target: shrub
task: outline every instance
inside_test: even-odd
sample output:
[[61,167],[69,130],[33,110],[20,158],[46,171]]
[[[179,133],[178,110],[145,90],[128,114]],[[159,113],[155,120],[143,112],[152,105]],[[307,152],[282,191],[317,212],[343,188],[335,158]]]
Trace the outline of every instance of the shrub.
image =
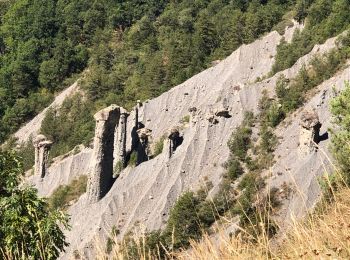
[[173,244],[174,249],[178,249],[182,247],[189,247],[189,239],[199,239],[201,234],[201,228],[198,219],[196,210],[199,204],[198,200],[193,192],[186,192],[181,195],[170,212],[169,218],[164,233],[166,238],[165,240],[168,245]]
[[137,163],[137,153],[136,151],[132,151],[132,154],[131,152],[130,157],[128,162],[128,166],[135,167]]
[[154,153],[153,157],[157,157],[159,155],[163,152],[164,144],[164,142],[166,138],[167,137],[163,136],[155,143],[154,149]]
[[237,157],[241,160],[244,161],[246,158],[247,152],[250,146],[251,142],[250,138],[252,133],[252,131],[250,127],[243,126],[239,126],[234,132],[231,136],[230,140],[228,141],[228,145],[230,150],[233,155]]
[[72,181],[69,185],[61,185],[56,189],[48,200],[49,204],[52,209],[66,209],[69,205],[69,203],[73,201],[78,199],[82,194],[86,192],[87,178],[87,176],[83,175]]
[[0,154],[0,249],[0,258],[5,259],[56,259],[68,244],[66,243],[64,234],[62,230],[68,228],[68,217],[61,212],[55,211],[50,211],[48,206],[45,200],[39,198],[35,189],[19,187],[21,178],[23,171],[20,159],[11,153],[5,152]]
[[88,146],[94,135],[94,120],[92,115],[94,110],[93,104],[88,101],[84,101],[78,93],[72,97],[65,100],[60,108],[56,109],[49,109],[42,123],[41,129],[41,133],[48,137],[52,141],[54,142],[51,148],[50,155],[51,158],[64,154],[70,151],[78,145],[83,144]]
[[349,82],[345,82],[345,88],[340,95],[334,98],[331,102],[331,110],[334,120],[338,127],[338,129],[332,131],[332,151],[335,158],[336,159],[341,170],[344,174],[344,177],[347,183],[350,183],[350,141],[350,111],[350,86]]
[[190,115],[187,115],[183,117],[180,121],[180,123],[184,124],[188,124],[190,121]]
[[32,138],[29,138],[29,139],[26,143],[22,144],[21,145],[17,150],[17,154],[21,157],[23,163],[23,167],[24,171],[26,171],[31,170],[35,163],[35,149],[33,143]]
[[244,173],[244,171],[239,160],[235,158],[231,158],[224,164],[226,171],[226,173],[230,181],[234,181],[240,176]]
[[118,161],[115,165],[113,175],[116,179],[117,175],[118,177],[119,175],[124,168],[124,166],[122,162],[120,161]]

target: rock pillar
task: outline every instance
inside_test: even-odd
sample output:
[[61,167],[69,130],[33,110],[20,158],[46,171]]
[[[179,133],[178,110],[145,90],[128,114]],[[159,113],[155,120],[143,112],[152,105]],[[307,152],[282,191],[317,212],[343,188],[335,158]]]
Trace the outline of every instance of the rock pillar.
[[181,139],[179,131],[177,128],[172,128],[169,132],[168,138],[169,140],[169,158],[171,158],[171,157],[177,148],[177,147],[181,145],[182,141],[182,137]]
[[300,122],[299,146],[299,152],[301,156],[306,156],[317,150],[317,145],[319,141],[320,137],[319,134],[321,126],[322,126],[320,122],[319,123],[319,118],[315,110],[310,110],[304,112],[301,117]]
[[137,130],[137,132],[139,140],[139,144],[137,148],[137,165],[141,164],[141,163],[149,160],[150,158],[150,148],[151,136],[152,130],[146,128],[142,128],[142,129]]
[[87,190],[88,199],[91,204],[98,201],[105,196],[112,186],[114,181],[113,174],[113,159],[114,149],[115,129],[120,117],[120,108],[115,105],[111,105],[111,106],[102,110],[95,115],[96,124],[94,142],[94,148],[92,160],[91,171],[89,178]]
[[123,168],[126,167],[126,151],[127,131],[127,121],[129,114],[125,109],[121,108],[120,109],[120,115],[119,122],[116,127],[115,134],[116,135],[115,142],[115,150],[116,148],[114,162],[120,164]]
[[38,135],[34,141],[35,153],[35,157],[34,174],[36,175],[40,175],[42,179],[43,178],[44,178],[47,172],[48,165],[49,151],[52,144],[52,142],[47,139],[44,135]]

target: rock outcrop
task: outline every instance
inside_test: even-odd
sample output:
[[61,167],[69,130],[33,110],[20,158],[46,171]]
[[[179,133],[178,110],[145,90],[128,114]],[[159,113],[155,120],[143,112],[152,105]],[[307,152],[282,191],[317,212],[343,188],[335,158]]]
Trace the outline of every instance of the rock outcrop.
[[168,140],[169,146],[168,151],[169,151],[168,155],[170,159],[171,158],[173,154],[176,150],[182,143],[183,141],[183,137],[180,136],[180,132],[179,132],[178,128],[175,127],[170,130],[168,136],[169,142]]
[[315,110],[308,110],[303,112],[300,119],[300,123],[299,144],[299,151],[301,156],[306,156],[318,149],[317,148],[317,145],[319,141],[320,137],[319,133],[322,125],[319,121],[319,119],[318,115]]
[[120,108],[115,105],[111,105],[111,106],[100,111],[94,117],[96,121],[94,144],[94,150],[93,154],[91,172],[89,177],[87,193],[89,203],[95,203],[105,196],[112,186],[114,181],[113,175],[114,149],[115,130],[120,117]]
[[152,130],[146,128],[142,128],[138,130],[137,131],[139,142],[139,144],[137,148],[137,161],[136,165],[138,165],[144,162],[149,160],[151,156],[150,151],[150,147]]
[[35,153],[34,175],[41,176],[39,177],[44,178],[47,172],[48,165],[49,151],[51,146],[53,142],[49,140],[43,135],[38,135],[35,139],[34,141]]

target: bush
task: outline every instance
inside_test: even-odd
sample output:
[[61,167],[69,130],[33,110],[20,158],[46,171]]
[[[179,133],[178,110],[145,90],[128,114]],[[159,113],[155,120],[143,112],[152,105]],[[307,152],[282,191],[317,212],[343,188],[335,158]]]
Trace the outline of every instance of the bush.
[[231,153],[239,159],[243,161],[246,159],[247,152],[249,149],[251,142],[250,138],[251,138],[252,131],[250,127],[243,126],[239,126],[234,132],[231,136],[230,140],[228,141],[228,145],[231,152]]
[[350,90],[350,86],[349,82],[346,82],[344,91],[342,91],[340,95],[334,98],[331,102],[331,110],[334,120],[338,127],[338,129],[332,129],[332,151],[335,158],[336,159],[341,170],[344,174],[344,177],[347,183],[350,184],[350,142],[349,144],[350,136]]
[[155,143],[154,149],[154,153],[153,157],[157,157],[159,155],[163,152],[164,144],[164,142],[166,138],[167,137],[163,136]]
[[229,181],[234,181],[244,173],[244,171],[239,160],[235,158],[231,158],[223,165],[225,166],[227,177],[231,180]]
[[35,150],[32,138],[28,138],[30,139],[25,143],[20,146],[17,150],[17,153],[19,157],[21,157],[23,163],[23,167],[24,171],[28,171],[28,170],[32,169],[35,163]]
[[274,74],[278,72],[291,67],[301,57],[311,51],[314,45],[322,43],[328,38],[336,36],[348,28],[350,23],[350,17],[348,14],[348,2],[343,0],[328,1],[319,0],[307,2],[312,5],[308,8],[306,3],[297,3],[296,8],[296,16],[298,20],[303,20],[306,16],[306,24],[303,31],[296,31],[294,35],[291,43],[288,43],[283,39],[277,49],[277,53],[271,74]]
[[131,152],[130,157],[128,162],[128,166],[133,167],[135,167],[137,163],[137,153],[136,151],[132,151],[132,154]]
[[302,67],[295,78],[291,80],[287,80],[282,74],[278,80],[276,86],[276,93],[280,103],[282,111],[278,113],[284,116],[302,106],[305,101],[307,92],[334,75],[337,71],[343,67],[348,57],[348,42],[346,37],[341,39],[339,46],[328,53],[321,56],[315,56],[307,69],[305,66]]
[[118,177],[119,175],[124,168],[124,166],[122,162],[120,161],[118,161],[115,165],[113,175],[116,179],[117,175]]
[[180,121],[182,124],[188,124],[190,121],[190,115],[187,115],[183,117]]
[[68,244],[66,243],[64,234],[62,230],[68,228],[68,218],[62,212],[54,211],[50,211],[45,200],[39,198],[35,189],[19,187],[23,172],[19,157],[7,152],[3,153],[1,151],[0,156],[0,246],[1,250],[0,255],[2,259],[56,259]]
[[82,194],[86,192],[87,178],[87,176],[83,175],[72,181],[69,185],[61,185],[56,189],[48,200],[49,205],[53,209],[63,209],[63,210],[68,208],[70,202],[71,202],[78,199]]

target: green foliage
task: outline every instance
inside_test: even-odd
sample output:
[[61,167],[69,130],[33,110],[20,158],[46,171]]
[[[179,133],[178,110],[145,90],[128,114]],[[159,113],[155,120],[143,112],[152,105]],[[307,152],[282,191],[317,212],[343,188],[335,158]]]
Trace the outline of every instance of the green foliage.
[[128,166],[135,167],[137,163],[137,153],[136,151],[132,151],[132,154],[131,152],[130,157],[128,162]]
[[349,56],[349,41],[348,43],[349,34],[343,37],[337,47],[328,53],[321,56],[315,56],[308,67],[303,66],[295,78],[291,80],[287,80],[282,74],[278,80],[276,86],[276,93],[281,105],[281,109],[280,113],[284,116],[298,108],[305,102],[307,92],[334,75],[345,63]]
[[349,2],[348,0],[339,0],[329,1],[325,0],[307,1],[301,0],[296,2],[295,10],[297,20],[301,21],[306,18],[305,28],[301,31],[296,31],[290,44],[283,40],[277,48],[277,54],[274,65],[272,69],[272,74],[274,74],[290,67],[301,57],[311,51],[315,44],[319,44],[322,43],[329,38],[335,36],[349,28],[350,21]]
[[154,153],[153,157],[155,157],[159,155],[163,152],[164,144],[164,142],[166,138],[167,137],[163,136],[155,143],[154,149]]
[[91,102],[83,100],[79,94],[65,100],[59,109],[54,109],[50,108],[47,112],[41,127],[41,133],[48,137],[48,138],[54,142],[50,154],[52,158],[66,153],[72,150],[76,146],[83,143],[87,147],[93,138],[94,132],[94,121],[92,116],[94,107],[92,106]]
[[331,103],[331,111],[333,115],[334,120],[338,127],[337,129],[332,130],[332,148],[333,154],[337,161],[340,168],[344,174],[344,177],[347,183],[350,183],[350,156],[350,118],[350,102],[350,86],[349,82],[346,82],[344,91],[341,92],[340,95],[334,98]]
[[195,4],[191,1],[182,1],[175,3],[168,1],[162,10],[157,13],[158,17],[147,14],[131,23],[125,23],[131,26],[125,30],[114,33],[105,30],[105,35],[99,35],[100,40],[95,44],[91,59],[91,68],[84,85],[92,99],[106,100],[111,91],[118,94],[114,97],[115,102],[127,108],[132,106],[138,98],[143,100],[157,96],[171,87],[180,83],[209,66],[213,60],[225,57],[242,44],[250,42],[269,30],[282,19],[283,14],[288,10],[291,5],[288,0],[283,3],[272,1],[248,3],[243,5],[220,0],[218,1],[200,1]]
[[19,188],[21,174],[23,173],[22,166],[17,156],[7,152],[0,152],[0,159],[0,239],[1,257],[5,259],[57,259],[60,253],[67,244],[61,228],[68,228],[68,219],[63,213],[56,211],[49,211],[47,203],[42,199],[38,198],[36,190],[32,188]]
[[190,121],[190,115],[187,115],[183,117],[180,122],[183,124],[188,124]]
[[[81,73],[84,69],[89,68],[83,84],[89,99],[98,107],[105,106],[114,103],[130,109],[137,99],[145,100],[157,96],[171,87],[180,83],[209,66],[213,60],[224,58],[244,43],[249,43],[270,30],[283,19],[283,15],[291,9],[294,1],[263,1],[231,2],[222,0],[210,1],[141,1],[137,0],[119,1],[90,1],[74,0],[69,2],[62,0],[19,0],[1,2],[0,21],[0,142],[2,142],[25,122],[32,118],[52,101],[52,94],[65,87],[68,78]],[[43,91],[47,91],[51,96],[32,103],[34,96]]]
[[23,165],[23,170],[26,171],[30,170],[34,166],[35,160],[35,151],[32,138],[29,138],[29,139],[26,143],[22,144],[21,145],[17,150],[17,155],[21,158]]
[[87,176],[83,175],[78,178],[73,180],[69,185],[60,185],[53,193],[50,197],[48,201],[49,204],[52,209],[62,209],[62,210],[66,209],[69,205],[69,203],[73,201],[78,199],[82,194],[86,192],[87,178]]
[[247,155],[247,151],[249,150],[251,142],[251,137],[252,131],[251,126],[253,118],[252,113],[247,113],[245,114],[245,118],[242,125],[236,128],[236,129],[232,134],[229,141],[228,142],[228,146],[230,150],[230,152],[240,160],[243,161],[245,160]]
[[[145,249],[146,254],[150,251],[151,255],[156,255],[163,259],[166,257],[166,252],[175,251],[181,249],[187,248],[190,244],[191,239],[197,240],[201,238],[203,232],[207,232],[209,228],[218,216],[212,201],[206,200],[207,194],[206,189],[201,189],[197,194],[190,192],[183,193],[178,199],[171,210],[167,224],[163,231],[154,231],[145,235],[142,239],[136,240],[130,236],[126,236],[122,244],[122,251],[131,259],[139,259],[142,253],[143,252],[139,252],[139,248]],[[114,240],[112,238],[107,246],[110,250]]]
[[170,211],[170,215],[164,233],[166,238],[165,240],[168,245],[173,245],[174,249],[178,249],[182,247],[189,247],[189,240],[192,239],[198,240],[201,236],[201,229],[196,210],[200,202],[198,200],[193,192],[184,192],[178,200]]
[[118,161],[115,165],[113,174],[115,178],[116,177],[121,173],[121,172],[124,168],[124,166],[122,162],[123,161]]
[[234,158],[230,158],[224,165],[227,171],[227,175],[230,180],[233,181],[235,180],[244,173],[244,171],[239,160],[233,157]]
[[[281,105],[277,101],[270,98],[266,90],[262,91],[262,96],[259,102],[260,116],[260,120],[262,125],[263,125],[275,128],[285,117],[285,114],[281,107]],[[280,94],[280,85],[285,83],[284,78],[278,80],[276,88],[277,95],[279,98]],[[285,90],[285,88],[283,84],[283,90]]]

